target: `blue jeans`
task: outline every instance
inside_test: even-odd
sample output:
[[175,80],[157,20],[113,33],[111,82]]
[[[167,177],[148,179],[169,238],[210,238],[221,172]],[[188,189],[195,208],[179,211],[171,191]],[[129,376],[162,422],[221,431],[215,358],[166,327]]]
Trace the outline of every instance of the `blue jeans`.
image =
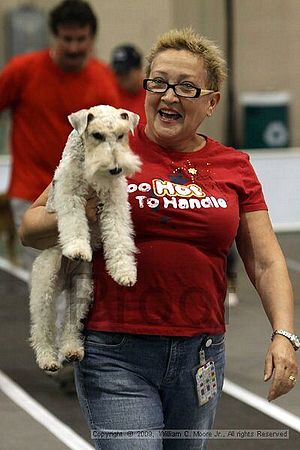
[[[160,430],[207,430],[212,428],[217,406],[222,388],[224,376],[224,335],[200,335],[192,338],[156,336],[87,331],[85,335],[85,358],[80,362],[75,364],[75,375],[77,391],[81,407],[89,424],[96,449],[107,450],[207,450],[207,440],[201,438],[183,439],[167,439],[157,435]],[[213,359],[216,368],[218,393],[203,406],[199,406],[196,387],[195,374],[199,365],[199,353],[200,349],[205,349],[205,357]],[[107,439],[109,435],[100,433],[108,430],[140,430],[140,434],[135,434],[135,438]],[[140,437],[151,436],[151,432],[156,432],[154,438],[146,439]]]

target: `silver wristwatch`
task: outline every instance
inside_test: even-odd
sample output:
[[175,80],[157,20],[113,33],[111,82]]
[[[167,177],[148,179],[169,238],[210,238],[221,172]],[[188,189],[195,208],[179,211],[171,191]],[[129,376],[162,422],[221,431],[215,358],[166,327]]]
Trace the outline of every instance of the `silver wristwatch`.
[[298,336],[287,331],[280,329],[278,330],[274,330],[271,337],[271,340],[273,340],[275,335],[281,335],[287,338],[291,343],[295,351],[297,351],[300,347],[300,341]]

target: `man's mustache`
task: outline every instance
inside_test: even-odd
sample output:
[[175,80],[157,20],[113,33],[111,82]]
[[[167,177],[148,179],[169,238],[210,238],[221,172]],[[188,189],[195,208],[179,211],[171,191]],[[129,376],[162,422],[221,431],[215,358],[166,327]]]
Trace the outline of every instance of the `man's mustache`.
[[85,57],[87,55],[83,52],[77,52],[75,53],[66,53],[65,55],[67,58],[74,59],[81,57]]

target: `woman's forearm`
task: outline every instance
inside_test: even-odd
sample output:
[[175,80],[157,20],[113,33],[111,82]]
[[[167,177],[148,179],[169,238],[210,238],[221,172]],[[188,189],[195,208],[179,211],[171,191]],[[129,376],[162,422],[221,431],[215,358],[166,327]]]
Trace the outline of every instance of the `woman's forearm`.
[[273,264],[261,272],[256,278],[255,286],[261,298],[263,306],[273,329],[284,329],[292,333],[294,332],[294,306],[293,293],[286,266],[283,257],[281,259],[278,253],[278,260]]
[[244,214],[241,219],[239,231],[237,238],[237,245],[248,275],[251,281],[257,290],[262,301],[262,303],[273,329],[280,328],[292,332],[294,328],[294,306],[292,289],[284,257],[274,233],[267,213],[263,211]]
[[57,217],[55,213],[49,213],[46,209],[46,205],[51,184],[50,184],[35,202],[31,206],[26,212],[23,217],[19,232],[20,238],[24,246],[28,246],[42,250],[56,245],[58,237],[57,224]]
[[57,244],[58,235],[57,226],[57,217],[55,213],[50,213],[47,211],[45,206],[39,206],[35,207],[32,207],[27,210],[23,218],[19,232],[21,240],[24,246],[28,246],[42,250],[53,246]]

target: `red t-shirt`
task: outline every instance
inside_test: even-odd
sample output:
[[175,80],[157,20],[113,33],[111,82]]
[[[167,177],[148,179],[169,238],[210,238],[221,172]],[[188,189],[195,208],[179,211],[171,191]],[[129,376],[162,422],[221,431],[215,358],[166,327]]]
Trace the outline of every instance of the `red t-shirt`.
[[129,93],[130,92],[124,90],[119,87],[119,94],[121,107],[137,114],[140,116],[140,123],[142,124],[146,124],[146,122],[145,107],[144,107],[146,91],[142,88],[136,93],[135,94]]
[[226,257],[236,235],[241,213],[267,209],[259,182],[249,161],[248,155],[207,138],[206,146],[199,151],[188,153],[167,150],[150,141],[145,135],[143,127],[139,127],[131,141],[132,148],[141,157],[143,164],[142,171],[129,180],[128,190],[136,236],[135,241],[139,251],[137,255],[138,279],[134,287],[121,287],[110,278],[105,269],[102,252],[94,254],[94,282],[95,286],[94,303],[86,322],[86,328],[96,330],[160,335],[191,336],[206,333],[218,334],[225,331],[224,314],[224,301],[226,293]]
[[72,129],[66,117],[73,112],[99,104],[108,104],[119,107],[120,103],[115,78],[107,65],[91,57],[84,69],[78,72],[65,72],[51,60],[48,49],[36,52],[16,56],[8,63],[0,74],[0,109],[10,108],[12,115],[12,139],[11,143],[12,157],[12,171],[9,189],[9,196],[25,199],[32,201],[36,199],[50,182],[61,157],[68,135]]

